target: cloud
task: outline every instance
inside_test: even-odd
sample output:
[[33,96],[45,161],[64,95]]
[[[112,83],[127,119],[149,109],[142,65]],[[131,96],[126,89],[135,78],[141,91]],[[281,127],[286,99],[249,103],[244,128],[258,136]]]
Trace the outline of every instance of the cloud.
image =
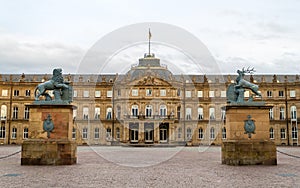
[[8,73],[44,73],[51,72],[54,67],[63,67],[64,73],[71,72],[76,72],[77,67],[79,62],[82,57],[84,50],[79,47],[68,45],[62,43],[56,42],[52,42],[44,40],[33,38],[28,38],[23,36],[11,35],[0,34],[0,54],[1,72]]

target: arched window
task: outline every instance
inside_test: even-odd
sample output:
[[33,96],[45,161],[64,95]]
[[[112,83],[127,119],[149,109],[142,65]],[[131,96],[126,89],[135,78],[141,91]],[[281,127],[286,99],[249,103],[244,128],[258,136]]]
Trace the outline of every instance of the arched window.
[[14,139],[18,138],[17,137],[17,128],[13,127],[12,130],[12,134],[11,138]]
[[284,107],[280,107],[280,120],[284,120],[285,118],[285,108]]
[[29,119],[29,107],[27,105],[24,110],[24,119]]
[[192,109],[190,108],[186,108],[186,120],[191,120],[192,114]]
[[209,119],[211,120],[215,120],[215,108],[211,107],[210,109],[209,107]]
[[117,106],[117,119],[121,119],[121,107],[119,106]]
[[291,114],[291,119],[295,120],[296,118],[297,120],[297,111],[296,106],[291,106],[291,110],[290,108]]
[[107,120],[111,120],[112,118],[112,109],[113,108],[109,107],[108,106],[106,114],[106,118]]
[[191,128],[187,128],[187,139],[190,140],[192,139],[192,129]]
[[18,119],[18,108],[19,107],[15,106],[13,108],[13,119]]
[[167,109],[166,105],[160,105],[160,116],[162,117],[166,117],[167,115]]
[[87,107],[83,107],[83,119],[87,120],[89,117],[89,108]]
[[7,106],[5,105],[1,105],[1,120],[6,120],[7,116]]
[[147,117],[151,117],[152,115],[152,105],[146,105],[145,112],[145,116]]
[[212,127],[210,130],[210,139],[215,139],[215,129]]
[[95,114],[94,118],[96,119],[100,119],[100,107],[96,107],[95,110]]
[[274,139],[274,129],[271,127],[269,130],[270,135],[270,139]]
[[132,116],[134,117],[138,117],[138,105],[132,105]]
[[198,107],[198,120],[203,120],[203,108],[202,107]]

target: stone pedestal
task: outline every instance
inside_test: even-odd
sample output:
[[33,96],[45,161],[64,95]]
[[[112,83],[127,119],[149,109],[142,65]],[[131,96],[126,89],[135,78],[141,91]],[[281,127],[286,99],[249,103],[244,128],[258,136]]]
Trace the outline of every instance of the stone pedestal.
[[[76,107],[72,105],[45,104],[35,105],[26,105],[30,108],[29,129],[29,139],[24,141],[22,145],[21,165],[67,165],[76,164],[77,156],[77,147],[76,143],[72,140],[73,118],[73,111]],[[47,132],[44,131],[43,126],[45,120],[48,116],[50,114],[54,128],[50,133],[49,138],[47,136]]]
[[69,165],[76,164],[77,158],[77,147],[76,143],[65,139],[32,139],[25,141],[22,145],[22,152],[21,165]]
[[[256,165],[260,164],[267,165],[277,165],[276,147],[274,142],[270,141],[269,136],[269,109],[273,107],[269,106],[260,105],[262,106],[238,105],[226,105],[226,131],[227,139],[223,141],[222,146],[222,164],[233,165]],[[255,125],[255,129],[254,133],[250,134],[245,134],[244,126],[248,116],[249,114]]]

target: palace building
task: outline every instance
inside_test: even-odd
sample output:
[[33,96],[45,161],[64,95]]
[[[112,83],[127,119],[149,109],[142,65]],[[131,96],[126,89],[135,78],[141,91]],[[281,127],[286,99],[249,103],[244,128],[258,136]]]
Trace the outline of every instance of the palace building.
[[[64,75],[65,80],[70,81],[73,88],[73,104],[78,107],[73,113],[75,125],[73,128],[72,137],[80,145],[144,144],[195,145],[220,145],[223,139],[226,139],[226,116],[224,107],[226,103],[226,90],[229,84],[233,83],[237,75],[175,75],[160,63],[160,59],[156,58],[153,54],[145,54],[144,58],[139,59],[138,65],[134,66],[125,74],[98,75],[86,74],[82,75],[76,74]],[[300,108],[300,80],[298,75],[250,75],[246,79],[258,85],[263,99],[267,105],[274,106],[269,110],[270,126],[270,138],[278,145],[299,145],[298,128],[297,124],[299,120],[297,116]],[[30,109],[26,106],[34,101],[34,93],[36,85],[49,79],[52,75],[37,74],[33,75],[11,75],[1,74],[0,79],[0,101],[1,113],[0,144],[20,144],[31,135],[29,122],[30,114]],[[244,98],[249,98],[251,94],[247,91]],[[253,100],[262,100],[256,96]]]

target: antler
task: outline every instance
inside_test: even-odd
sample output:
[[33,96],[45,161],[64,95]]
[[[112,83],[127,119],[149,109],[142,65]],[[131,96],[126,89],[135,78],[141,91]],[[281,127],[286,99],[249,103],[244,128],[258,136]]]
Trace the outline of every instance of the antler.
[[250,68],[249,66],[246,70],[243,66],[242,72],[244,73],[248,73],[253,74],[251,73],[255,72],[254,67],[250,69]]

